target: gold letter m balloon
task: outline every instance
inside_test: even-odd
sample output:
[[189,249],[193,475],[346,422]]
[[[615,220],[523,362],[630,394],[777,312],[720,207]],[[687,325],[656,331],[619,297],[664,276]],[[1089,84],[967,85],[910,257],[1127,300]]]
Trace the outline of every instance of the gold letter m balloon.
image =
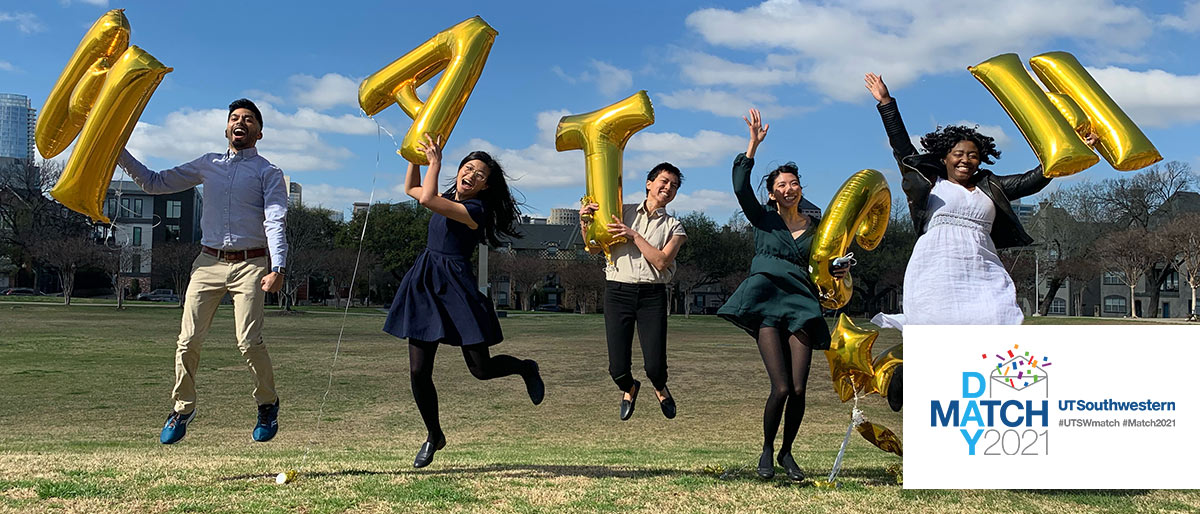
[[44,158],[50,158],[64,151],[78,134],[79,139],[51,195],[65,206],[99,221],[108,222],[101,209],[107,188],[114,172],[118,155],[128,140],[143,110],[163,76],[172,70],[138,47],[129,45],[130,27],[123,10],[110,10],[98,19],[85,35],[48,96],[37,123],[35,136],[38,149]]
[[[373,116],[395,102],[414,121],[403,140],[399,153],[410,162],[422,165],[428,164],[427,157],[416,148],[426,134],[447,140],[481,74],[497,32],[477,15],[447,29],[363,80],[359,88],[359,105],[368,116]],[[416,89],[438,73],[445,71],[425,102],[421,102],[416,93]]]
[[581,150],[585,151],[586,195],[582,200],[584,204],[595,202],[600,206],[587,230],[587,247],[603,249],[611,264],[611,247],[626,241],[624,237],[612,237],[606,228],[614,216],[622,218],[622,167],[624,147],[633,134],[654,123],[654,112],[647,93],[643,90],[631,96],[599,110],[583,114],[566,116],[561,119],[556,132],[556,151]]
[[1099,138],[1097,145],[1102,156],[1117,170],[1130,171],[1143,168],[1163,158],[1144,134],[1071,54],[1064,52],[1050,52],[1033,57],[1029,62],[1033,70],[1050,91],[1045,93],[1025,70],[1016,54],[1002,54],[969,68],[970,72],[993,94],[1020,129],[1043,166],[1043,174],[1047,177],[1059,177],[1074,174],[1096,164],[1099,160],[1082,139],[1094,131]]

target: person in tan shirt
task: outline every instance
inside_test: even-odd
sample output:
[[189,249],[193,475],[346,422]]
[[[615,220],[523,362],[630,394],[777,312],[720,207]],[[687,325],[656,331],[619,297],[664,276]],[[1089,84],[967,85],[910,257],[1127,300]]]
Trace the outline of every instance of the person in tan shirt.
[[[671,280],[676,269],[675,258],[687,237],[682,224],[664,208],[674,199],[682,181],[682,174],[676,166],[663,162],[651,169],[646,180],[646,200],[639,204],[624,207],[621,220],[613,217],[607,228],[613,235],[626,237],[628,242],[612,248],[612,264],[607,267],[604,306],[610,375],[623,393],[619,413],[623,421],[632,416],[640,384],[631,373],[631,356],[633,333],[636,326],[644,358],[645,371],[654,386],[664,416],[670,420],[676,416],[675,400],[667,389],[666,343],[668,298],[666,286]],[[588,219],[600,207],[592,202],[580,210],[581,219]],[[589,222],[581,221],[581,228],[585,237]]]

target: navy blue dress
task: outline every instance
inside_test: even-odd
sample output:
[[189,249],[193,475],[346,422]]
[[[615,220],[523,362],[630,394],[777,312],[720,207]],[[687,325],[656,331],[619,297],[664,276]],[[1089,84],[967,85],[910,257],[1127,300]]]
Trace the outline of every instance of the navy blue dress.
[[483,237],[484,206],[480,199],[472,199],[462,202],[471,217],[481,227],[473,230],[466,225],[434,212],[428,226],[427,246],[404,277],[396,294],[384,326],[384,331],[398,337],[458,346],[473,345],[492,345],[502,341],[503,335],[491,301],[477,289],[476,277],[470,262],[470,256]]

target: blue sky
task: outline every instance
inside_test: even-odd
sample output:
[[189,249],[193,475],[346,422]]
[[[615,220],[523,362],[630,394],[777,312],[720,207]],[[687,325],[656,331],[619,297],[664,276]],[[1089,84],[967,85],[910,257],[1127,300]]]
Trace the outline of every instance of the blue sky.
[[[263,107],[266,131],[259,150],[304,187],[304,203],[342,210],[357,200],[406,200],[400,186],[405,165],[387,136],[378,137],[375,122],[360,116],[356,94],[359,81],[444,29],[477,14],[499,31],[486,67],[447,146],[446,159],[455,163],[468,151],[482,148],[497,156],[526,198],[528,213],[546,215],[552,207],[576,207],[584,189],[583,152],[554,152],[552,131],[561,115],[591,111],[645,88],[655,106],[656,123],[631,139],[625,157],[626,202],[642,198],[644,170],[665,159],[683,168],[686,182],[673,206],[680,214],[699,209],[723,223],[737,210],[729,179],[731,159],[746,146],[746,128],[740,117],[750,105],[759,106],[772,131],[759,151],[759,171],[773,163],[798,162],[807,198],[823,208],[848,174],[866,167],[884,171],[896,196],[900,194],[896,167],[862,75],[869,71],[881,73],[901,105],[910,133],[924,133],[938,124],[975,123],[997,139],[1005,156],[992,168],[1000,173],[1025,171],[1037,162],[1010,118],[965,68],[1000,53],[1016,52],[1024,59],[1053,49],[1073,52],[1152,140],[1166,160],[1183,160],[1200,170],[1200,60],[1200,2],[1116,2],[1105,0],[950,2],[924,0],[580,3],[570,2],[310,2],[8,1],[0,1],[0,91],[28,95],[37,109],[86,30],[106,9],[124,7],[132,28],[132,41],[174,69],[155,92],[128,147],[152,168],[168,167],[223,148],[224,107],[234,98],[247,95]],[[375,117],[399,139],[411,121],[394,105]],[[1050,187],[1119,174],[1104,162]]]

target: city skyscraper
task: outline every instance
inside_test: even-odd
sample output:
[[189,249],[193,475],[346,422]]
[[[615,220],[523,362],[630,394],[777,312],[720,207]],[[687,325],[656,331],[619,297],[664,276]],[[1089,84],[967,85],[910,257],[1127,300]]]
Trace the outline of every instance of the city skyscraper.
[[36,110],[32,108],[28,97],[16,94],[0,93],[0,157],[24,160],[33,160],[35,156],[35,140]]

